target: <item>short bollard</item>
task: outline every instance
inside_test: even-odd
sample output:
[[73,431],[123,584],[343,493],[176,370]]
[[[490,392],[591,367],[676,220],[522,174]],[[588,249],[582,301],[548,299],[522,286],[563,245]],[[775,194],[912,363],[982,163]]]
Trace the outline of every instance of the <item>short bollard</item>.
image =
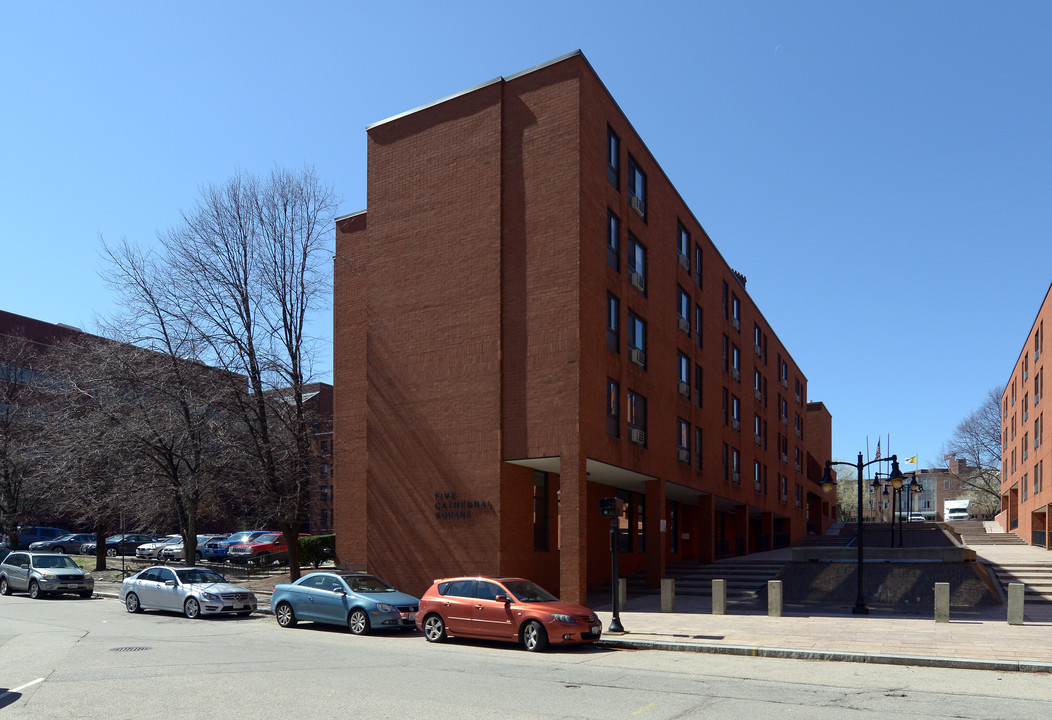
[[934,587],[935,597],[934,619],[936,623],[949,623],[950,590],[949,583],[943,582],[937,582]]
[[1010,583],[1008,589],[1008,597],[1007,620],[1008,624],[1013,625],[1024,625],[1024,602],[1025,586],[1021,583]]
[[712,614],[717,615],[721,615],[726,614],[726,581],[723,579],[712,579]]
[[675,578],[663,578],[661,581],[661,611],[669,613],[675,612]]
[[618,594],[619,608],[622,612],[628,609],[627,596],[627,578],[618,578]]
[[783,593],[782,580],[770,580],[768,583],[768,617],[782,617]]

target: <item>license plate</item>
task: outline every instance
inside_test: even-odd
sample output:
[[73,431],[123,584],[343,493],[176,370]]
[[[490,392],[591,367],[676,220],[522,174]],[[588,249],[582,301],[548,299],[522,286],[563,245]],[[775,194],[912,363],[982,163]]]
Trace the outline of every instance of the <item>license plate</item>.
[[592,634],[599,634],[602,626],[596,625],[592,626],[590,630]]
[[65,589],[75,589],[79,587],[79,585],[75,584],[67,584],[62,587]]

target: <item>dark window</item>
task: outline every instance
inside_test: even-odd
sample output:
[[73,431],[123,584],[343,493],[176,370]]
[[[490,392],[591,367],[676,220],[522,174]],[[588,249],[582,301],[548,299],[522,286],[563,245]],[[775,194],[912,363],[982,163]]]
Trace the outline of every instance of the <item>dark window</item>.
[[695,457],[696,467],[699,471],[702,470],[702,464],[703,452],[702,454],[703,437],[701,428],[695,428]]
[[646,408],[646,398],[630,390],[627,393],[627,411],[628,413],[627,422],[630,432],[630,440],[637,444],[646,446],[646,429],[647,425]]
[[647,283],[646,260],[646,248],[629,232],[628,265],[630,282],[637,290],[645,295]]
[[694,272],[695,282],[698,287],[702,287],[702,270],[703,266],[702,259],[702,251],[700,245],[695,244],[694,249]]
[[677,259],[680,265],[689,273],[690,271],[690,235],[681,223],[677,222]]
[[535,470],[533,481],[533,511],[534,549],[540,551],[549,551],[549,479],[547,473]]
[[608,435],[615,437],[619,437],[619,383],[612,379],[608,378],[607,389],[607,429]]
[[639,554],[645,552],[645,531],[646,527],[645,496],[636,494],[635,498],[637,546],[636,550]]
[[703,339],[702,326],[703,313],[702,309],[699,305],[695,305],[695,315],[694,324],[695,340],[696,346],[700,348],[703,347]]
[[608,179],[615,188],[619,189],[619,172],[620,142],[618,137],[608,126],[607,168]]
[[618,552],[623,553],[630,553],[632,550],[632,536],[631,527],[633,495],[630,491],[622,490],[618,490],[614,496],[624,501],[624,514],[619,518],[617,523],[618,527],[617,537],[618,545]]
[[677,370],[678,392],[684,397],[689,399],[690,395],[690,359],[684,353],[677,351]]
[[615,296],[608,294],[608,313],[607,340],[608,348],[615,352],[619,352],[619,299]]
[[620,225],[619,218],[610,211],[608,211],[608,234],[607,252],[608,264],[616,271],[620,272],[619,242],[620,232]]
[[695,386],[694,391],[696,404],[698,408],[703,408],[703,403],[702,386],[703,374],[702,367],[698,365],[695,365],[694,377],[695,381]]
[[646,322],[630,311],[628,315],[628,343],[632,357],[632,362],[644,369],[646,368]]
[[677,309],[679,329],[689,335],[690,333],[690,297],[682,288],[677,286]]
[[638,167],[633,157],[629,154],[628,159],[628,189],[630,206],[645,222],[647,219],[647,183],[646,176]]

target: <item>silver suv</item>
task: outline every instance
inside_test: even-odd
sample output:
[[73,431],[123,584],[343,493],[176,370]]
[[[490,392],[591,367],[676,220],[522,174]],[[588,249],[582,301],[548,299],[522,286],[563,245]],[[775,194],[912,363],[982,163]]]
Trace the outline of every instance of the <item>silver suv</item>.
[[94,581],[92,575],[84,570],[67,555],[59,553],[39,553],[16,551],[7,556],[0,564],[0,595],[8,595],[15,591],[28,592],[30,596],[35,599],[51,593],[77,593],[83,598],[89,598],[93,595]]

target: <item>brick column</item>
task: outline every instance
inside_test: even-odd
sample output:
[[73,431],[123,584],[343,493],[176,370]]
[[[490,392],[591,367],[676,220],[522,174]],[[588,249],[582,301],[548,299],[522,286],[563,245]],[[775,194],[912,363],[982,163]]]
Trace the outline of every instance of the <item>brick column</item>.
[[559,597],[564,601],[585,604],[587,592],[587,532],[588,522],[594,514],[595,521],[600,521],[598,506],[589,509],[587,499],[587,483],[586,460],[578,455],[571,456],[563,455],[560,461],[560,521],[561,525],[560,578]]
[[[663,480],[657,479],[646,483],[646,571],[645,582],[648,587],[658,587],[665,573],[667,545],[667,521],[665,497],[665,484]],[[664,533],[662,529],[663,521],[665,524]]]

